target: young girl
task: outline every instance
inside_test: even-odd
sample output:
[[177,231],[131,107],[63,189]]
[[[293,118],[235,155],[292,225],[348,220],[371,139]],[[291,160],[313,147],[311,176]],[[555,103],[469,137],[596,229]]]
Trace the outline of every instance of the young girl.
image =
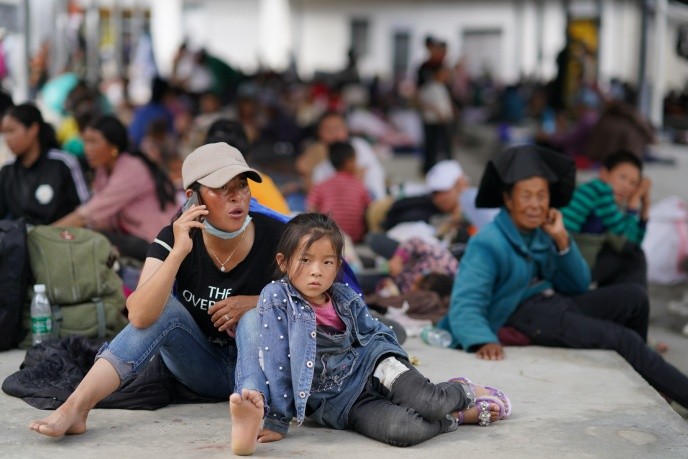
[[238,391],[229,398],[232,420],[232,449],[237,454],[252,454],[257,444],[283,439],[294,416],[300,425],[307,416],[323,425],[339,429],[351,429],[371,438],[397,446],[408,446],[420,443],[441,433],[455,430],[461,423],[477,423],[484,426],[510,415],[510,401],[498,390],[471,384],[465,377],[433,385],[413,367],[390,329],[371,317],[361,297],[346,284],[335,282],[341,263],[343,235],[332,219],[322,214],[304,213],[293,218],[287,225],[278,244],[276,259],[279,270],[285,277],[266,286],[262,291],[254,314],[261,332],[259,350],[239,348]]

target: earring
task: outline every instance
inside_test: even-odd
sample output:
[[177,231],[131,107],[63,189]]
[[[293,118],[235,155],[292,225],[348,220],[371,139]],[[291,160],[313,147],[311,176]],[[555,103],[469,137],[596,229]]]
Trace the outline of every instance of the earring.
[[118,156],[119,152],[116,148],[113,148],[111,151],[111,155],[114,159],[115,158]]

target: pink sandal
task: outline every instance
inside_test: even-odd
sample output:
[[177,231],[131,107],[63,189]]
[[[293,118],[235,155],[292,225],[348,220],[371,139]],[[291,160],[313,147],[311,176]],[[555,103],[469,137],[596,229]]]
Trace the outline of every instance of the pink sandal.
[[[498,403],[501,407],[499,420],[511,416],[512,409],[510,400],[501,390],[487,386],[482,386],[490,392],[490,396],[482,396],[475,399],[478,404],[479,399],[488,399],[489,401]],[[475,384],[465,377],[459,377],[448,380],[451,382],[459,382],[473,387]]]
[[464,424],[464,410],[473,408],[475,406],[479,408],[478,425],[484,427],[491,425],[491,419],[490,404],[493,403],[499,406],[499,411],[498,420],[505,418],[505,407],[501,400],[493,396],[482,396],[475,399],[475,404],[459,412],[456,419],[458,425]]

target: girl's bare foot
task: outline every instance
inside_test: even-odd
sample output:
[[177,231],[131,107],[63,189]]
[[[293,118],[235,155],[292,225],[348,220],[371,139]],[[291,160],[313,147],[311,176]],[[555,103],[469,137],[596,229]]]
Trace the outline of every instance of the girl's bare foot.
[[243,389],[241,395],[237,393],[233,393],[230,397],[229,402],[229,406],[232,422],[231,439],[233,452],[237,455],[250,455],[254,452],[264,413],[264,405],[263,396],[259,391]]
[[44,419],[34,421],[29,424],[29,429],[33,430],[44,435],[54,437],[60,437],[66,434],[70,435],[83,434],[86,430],[86,421],[88,412],[81,412],[75,407],[69,404],[65,403]]

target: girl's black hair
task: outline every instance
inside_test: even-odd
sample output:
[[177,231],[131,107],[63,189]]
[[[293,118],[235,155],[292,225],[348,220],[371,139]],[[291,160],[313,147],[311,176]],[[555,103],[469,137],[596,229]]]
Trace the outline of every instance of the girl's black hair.
[[[313,243],[323,238],[327,238],[331,241],[339,263],[341,262],[344,245],[344,238],[340,229],[331,217],[324,214],[313,212],[299,214],[289,221],[283,231],[277,246],[276,252],[282,254],[284,258],[284,264],[289,266],[292,260],[301,256],[301,253],[297,253],[300,243],[304,236],[308,236],[303,250],[308,250]],[[275,278],[279,278],[285,275],[278,265]]]
[[4,116],[9,116],[15,119],[24,126],[28,128],[34,124],[38,124],[39,128],[38,138],[41,154],[51,149],[58,149],[59,147],[54,128],[49,124],[45,122],[38,108],[32,103],[24,103],[22,104],[10,107],[5,112]]
[[136,149],[130,148],[130,144],[127,130],[123,123],[117,118],[111,115],[104,115],[93,120],[86,125],[86,127],[99,131],[108,142],[116,147],[120,153],[126,153],[139,158],[145,163],[155,183],[156,194],[161,210],[164,210],[167,204],[176,202],[176,193],[175,188],[167,173],[156,163]]

